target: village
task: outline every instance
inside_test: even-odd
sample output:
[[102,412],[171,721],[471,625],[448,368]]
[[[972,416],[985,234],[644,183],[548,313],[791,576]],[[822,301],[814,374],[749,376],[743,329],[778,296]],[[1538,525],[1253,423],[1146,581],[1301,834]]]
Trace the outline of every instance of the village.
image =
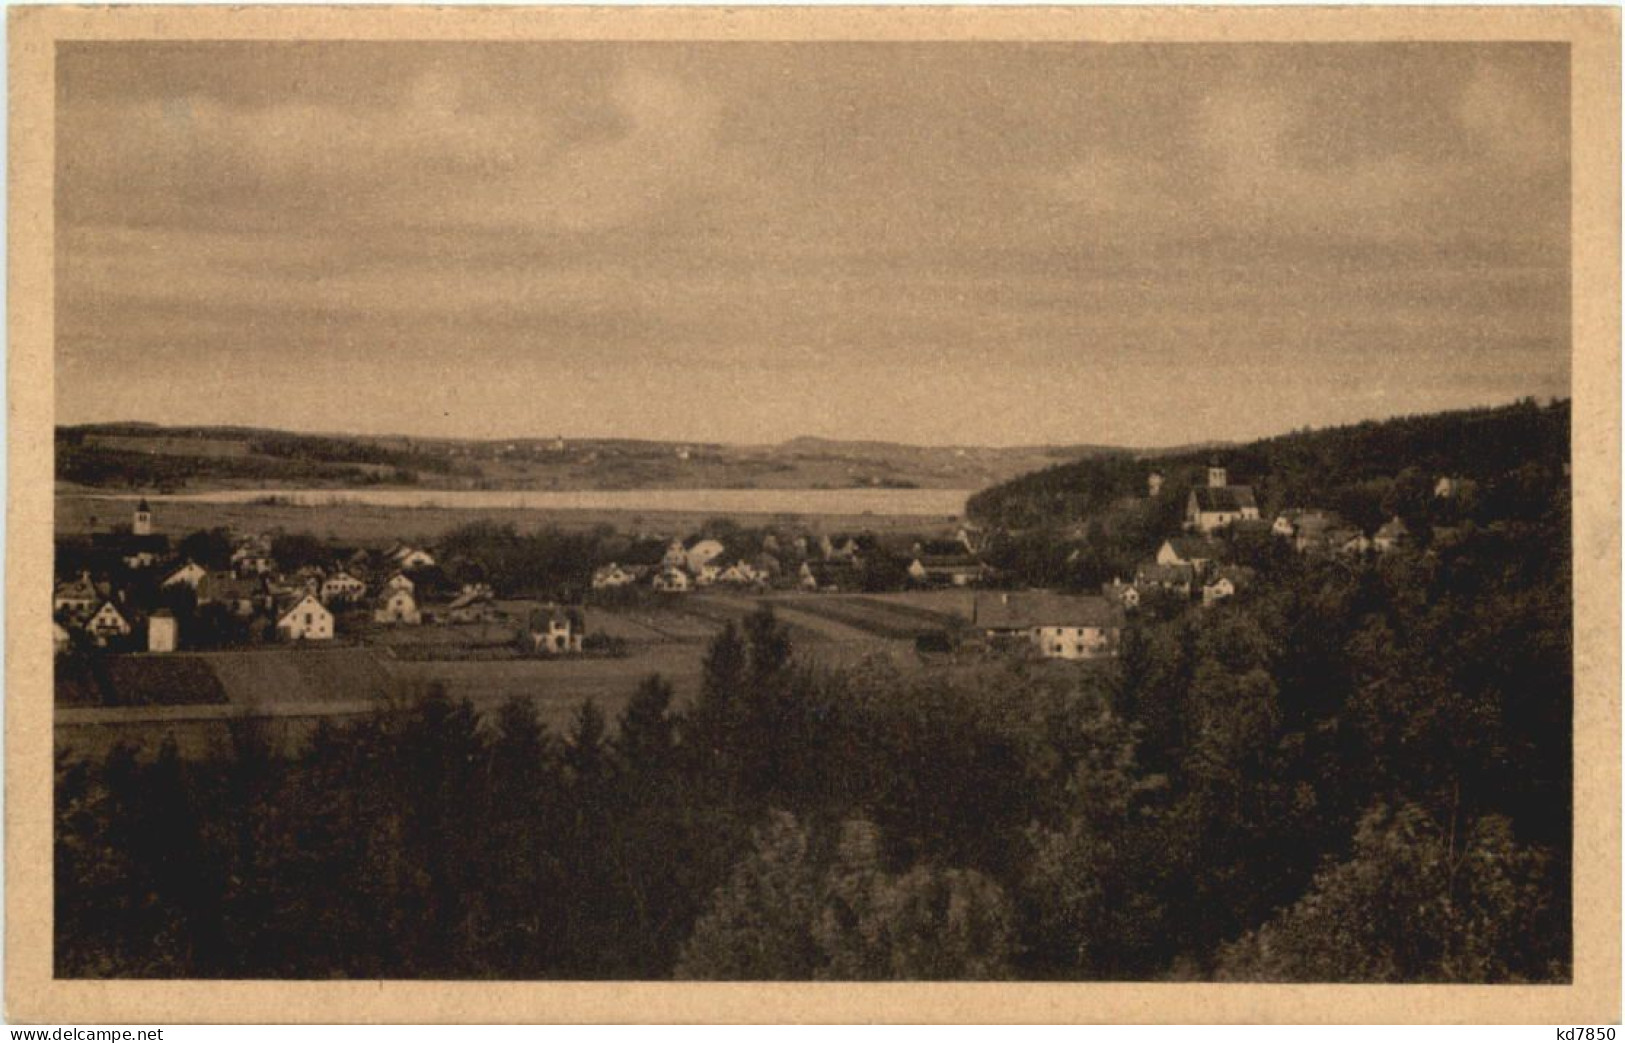
[[[714,622],[717,607],[762,603],[820,621],[823,635],[843,629],[874,637],[912,639],[921,656],[968,649],[1062,660],[1095,660],[1115,655],[1126,620],[1152,598],[1161,605],[1210,607],[1245,594],[1257,580],[1255,570],[1234,561],[1237,540],[1266,537],[1301,554],[1356,559],[1404,548],[1412,534],[1397,515],[1369,534],[1325,508],[1291,506],[1263,519],[1252,485],[1231,483],[1227,468],[1215,461],[1187,494],[1181,533],[1164,538],[1154,556],[1090,594],[1025,588],[994,563],[1002,533],[963,523],[950,534],[828,533],[787,525],[657,537],[648,533],[603,544],[614,559],[591,563],[590,580],[557,584],[547,599],[521,595],[497,564],[462,557],[442,562],[439,548],[398,542],[381,547],[339,547],[267,533],[199,533],[173,540],[145,498],[136,503],[128,526],[93,534],[89,545],[59,546],[53,606],[55,651],[155,655],[218,649],[287,649],[366,645],[403,659],[626,657],[655,618],[674,608]],[[1164,475],[1154,468],[1145,475],[1145,503],[1164,496]],[[1457,496],[1461,480],[1438,478],[1435,497]]]

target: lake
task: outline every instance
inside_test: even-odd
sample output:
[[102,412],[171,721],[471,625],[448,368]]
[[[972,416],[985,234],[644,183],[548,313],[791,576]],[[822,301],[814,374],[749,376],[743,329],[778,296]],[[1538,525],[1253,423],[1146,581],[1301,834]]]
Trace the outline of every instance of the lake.
[[[482,491],[478,490],[427,490],[392,488],[264,490],[244,489],[147,496],[153,502],[243,504],[269,501],[303,507],[357,505],[402,508],[636,511],[732,514],[873,515],[934,517],[962,515],[970,490],[861,488],[839,489],[695,489]],[[135,500],[135,495],[119,494],[97,498]]]

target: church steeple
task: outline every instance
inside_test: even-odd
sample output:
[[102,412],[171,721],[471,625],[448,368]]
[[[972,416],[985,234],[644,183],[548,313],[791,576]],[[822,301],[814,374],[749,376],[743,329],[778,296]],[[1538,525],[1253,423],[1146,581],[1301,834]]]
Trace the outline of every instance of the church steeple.
[[135,535],[145,536],[152,534],[153,524],[153,518],[151,509],[144,496],[138,503],[133,514],[132,531]]

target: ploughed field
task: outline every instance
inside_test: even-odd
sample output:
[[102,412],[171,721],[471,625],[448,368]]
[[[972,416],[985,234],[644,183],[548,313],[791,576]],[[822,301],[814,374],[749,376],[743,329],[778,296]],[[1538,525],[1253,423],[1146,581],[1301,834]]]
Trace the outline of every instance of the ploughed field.
[[711,639],[729,622],[738,623],[765,601],[788,628],[799,661],[839,668],[879,656],[903,668],[920,665],[913,638],[951,625],[952,600],[934,593],[890,597],[850,594],[755,594],[707,592],[663,597],[638,606],[585,609],[587,631],[618,639],[624,653],[535,658],[515,652],[512,629],[492,624],[356,627],[342,645],[263,648],[233,652],[111,656],[86,663],[70,661],[57,671],[57,725],[58,748],[91,754],[121,740],[151,752],[172,737],[187,756],[202,756],[230,745],[231,729],[250,719],[268,722],[279,742],[296,745],[320,719],[356,717],[391,699],[439,685],[454,699],[467,698],[483,713],[514,697],[529,699],[551,731],[562,732],[585,699],[593,699],[613,725],[638,683],[656,672],[672,684],[678,707],[690,704],[700,689],[703,656]]

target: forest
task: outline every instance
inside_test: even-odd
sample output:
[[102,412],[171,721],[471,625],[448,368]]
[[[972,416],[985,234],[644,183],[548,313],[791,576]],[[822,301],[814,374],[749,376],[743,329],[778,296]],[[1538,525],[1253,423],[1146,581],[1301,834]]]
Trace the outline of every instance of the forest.
[[236,724],[230,754],[208,762],[116,749],[101,762],[60,761],[56,781],[56,972],[63,977],[905,979],[1438,981],[1565,981],[1570,974],[1571,669],[1567,487],[1555,480],[1540,514],[1464,528],[1449,545],[1354,563],[1271,558],[1257,595],[1212,608],[1144,611],[1109,668],[1056,671],[1019,659],[905,673],[877,662],[830,672],[799,663],[783,627],[765,609],[711,644],[701,697],[680,709],[659,677],[648,677],[617,722],[586,703],[562,735],[545,731],[524,699],[485,716],[430,689],[356,723],[321,727],[296,757],[275,756],[252,720]]
[[1145,476],[1150,469],[1160,469],[1167,479],[1161,499],[1177,515],[1192,484],[1201,481],[1210,461],[1225,463],[1233,483],[1254,485],[1265,518],[1285,507],[1319,506],[1339,510],[1357,523],[1374,527],[1395,511],[1401,472],[1487,481],[1531,462],[1547,464],[1568,459],[1571,405],[1566,398],[1542,406],[1530,398],[1508,406],[1404,417],[1320,430],[1307,430],[1226,448],[1143,457],[1095,456],[1047,468],[987,489],[971,497],[966,508],[971,519],[999,529],[1018,530],[1070,525],[1105,514],[1122,499],[1145,496]]

